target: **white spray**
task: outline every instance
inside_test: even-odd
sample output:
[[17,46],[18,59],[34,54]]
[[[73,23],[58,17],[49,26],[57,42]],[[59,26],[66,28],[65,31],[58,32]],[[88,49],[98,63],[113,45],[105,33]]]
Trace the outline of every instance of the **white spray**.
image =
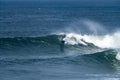
[[[111,48],[115,49],[118,48],[116,49],[120,48],[120,31],[115,32],[110,34],[100,35],[98,33],[106,32],[108,31],[104,28],[103,28],[104,26],[96,22],[89,20],[82,20],[84,21],[79,21],[80,23],[81,24],[88,29],[89,29],[89,31],[93,33],[93,35],[91,34],[92,35],[84,34],[85,35],[79,34],[80,33],[74,31],[66,34],[66,37],[62,40],[65,40],[65,43],[70,45],[74,45],[81,44],[86,46],[88,45],[84,42],[95,44],[94,45],[99,47],[102,48]],[[117,54],[116,59],[120,60],[118,59],[120,59],[120,54]]]

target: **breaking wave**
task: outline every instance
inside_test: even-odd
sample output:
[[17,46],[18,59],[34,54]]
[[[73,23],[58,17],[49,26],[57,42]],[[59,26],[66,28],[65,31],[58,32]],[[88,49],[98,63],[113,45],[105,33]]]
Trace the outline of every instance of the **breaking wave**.
[[[18,55],[23,53],[25,56],[20,57],[12,55],[14,57],[1,57],[0,60],[1,61],[0,64],[11,63],[26,63],[44,61],[50,61],[54,60],[59,62],[64,60],[71,61],[75,61],[76,63],[76,59],[78,62],[82,59],[90,58],[100,62],[103,61],[101,62],[107,61],[110,65],[115,64],[119,64],[120,56],[119,50],[120,46],[119,42],[120,40],[120,34],[118,31],[117,33],[106,35],[84,35],[72,33],[62,34],[55,35],[57,34],[45,36],[39,37],[22,37],[4,38],[0,38],[0,55],[3,56],[7,54],[5,53],[12,54],[14,53]],[[66,51],[62,52],[58,50],[60,49],[58,49],[61,43],[61,39],[65,41],[64,50]],[[30,53],[34,54],[35,57],[32,57],[28,56]],[[25,52],[29,49],[30,52]],[[29,54],[27,56],[27,58],[25,54]],[[38,53],[36,56],[36,52]],[[10,50],[11,49],[13,50]],[[23,51],[20,51],[21,50]],[[46,52],[47,51],[49,52]],[[19,52],[21,53],[18,53]],[[41,54],[42,53],[44,54]]]
[[67,34],[65,38],[62,40],[65,40],[66,44],[77,45],[75,44],[80,44],[87,45],[87,43],[91,43],[95,45],[96,46],[100,47],[101,48],[120,48],[120,43],[119,45],[120,37],[120,32],[118,32],[113,34],[109,35],[111,34],[105,35],[82,35],[73,33]]

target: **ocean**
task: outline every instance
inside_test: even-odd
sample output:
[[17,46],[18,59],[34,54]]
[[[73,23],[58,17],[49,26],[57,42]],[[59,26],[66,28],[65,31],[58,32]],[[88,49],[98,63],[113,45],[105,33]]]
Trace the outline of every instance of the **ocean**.
[[78,2],[73,1],[68,2],[62,1],[57,2],[51,1],[52,2],[42,1],[0,1],[0,80],[120,80],[120,5],[120,1],[100,2],[86,2],[88,1]]

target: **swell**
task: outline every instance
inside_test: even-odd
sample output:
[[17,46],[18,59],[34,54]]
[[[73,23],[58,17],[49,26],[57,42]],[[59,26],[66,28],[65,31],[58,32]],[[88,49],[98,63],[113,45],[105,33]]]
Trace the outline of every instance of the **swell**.
[[116,59],[116,55],[119,54],[113,49],[108,49],[110,50],[106,50],[101,52],[91,53],[92,54],[79,55],[79,54],[75,56],[71,55],[71,56],[66,55],[48,56],[44,57],[46,56],[33,56],[35,57],[31,56],[20,56],[22,57],[18,56],[14,56],[14,57],[9,56],[8,58],[8,56],[2,57],[1,55],[0,60],[0,64],[3,65],[8,65],[23,64],[27,64],[38,63],[43,64],[41,63],[47,64],[45,63],[50,64],[57,64],[55,63],[60,64],[73,64],[82,65],[80,64],[84,65],[82,64],[89,65],[94,65],[92,64],[100,65],[113,66],[111,67],[118,65],[120,65],[120,61]]

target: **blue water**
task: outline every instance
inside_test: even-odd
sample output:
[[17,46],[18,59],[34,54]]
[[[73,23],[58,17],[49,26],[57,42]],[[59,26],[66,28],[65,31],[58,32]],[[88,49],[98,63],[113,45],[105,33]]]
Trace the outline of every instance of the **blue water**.
[[[120,8],[119,1],[113,2],[115,1],[105,2],[90,2],[61,2],[40,2],[32,1],[34,2],[16,1],[0,1],[0,80],[120,80],[120,54],[120,47],[119,42],[120,38],[119,34],[120,30]],[[96,39],[101,36],[108,37],[103,39],[104,40],[99,39],[103,42],[109,40],[102,44],[95,43],[100,40]],[[61,40],[65,40],[65,44],[61,44]],[[93,42],[89,42],[91,38],[92,35]],[[113,40],[114,44],[111,43]]]

